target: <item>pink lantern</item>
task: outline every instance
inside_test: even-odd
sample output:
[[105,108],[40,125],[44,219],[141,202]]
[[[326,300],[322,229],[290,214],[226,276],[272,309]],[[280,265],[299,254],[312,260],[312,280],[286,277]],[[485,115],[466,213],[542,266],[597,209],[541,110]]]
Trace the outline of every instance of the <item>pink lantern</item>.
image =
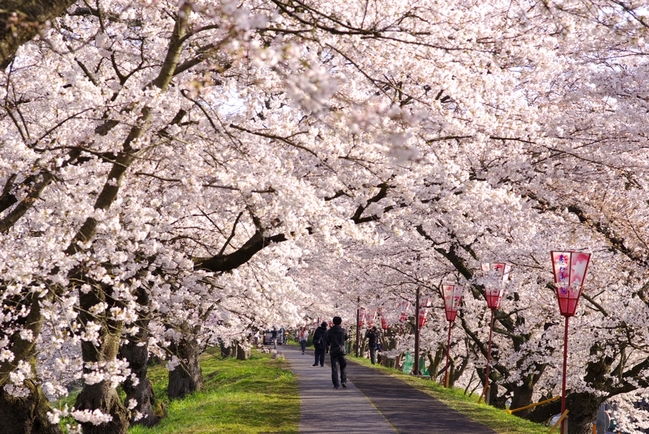
[[419,327],[424,327],[426,323],[427,319],[427,314],[428,312],[426,308],[430,307],[432,303],[432,302],[430,298],[428,298],[425,305],[419,310],[419,314],[418,318],[419,322]]
[[358,328],[363,327],[364,323],[365,325],[366,317],[366,312],[365,308],[360,308],[359,311],[359,321]]
[[556,292],[561,315],[567,317],[574,316],[581,293],[591,254],[589,253],[566,251],[552,251],[551,254]]
[[483,263],[481,266],[485,276],[488,280],[485,286],[485,293],[488,307],[491,309],[499,309],[504,292],[504,288],[502,286],[502,282],[508,281],[511,269],[511,265],[504,263]]
[[458,286],[452,285],[443,285],[442,288],[444,300],[446,317],[449,322],[453,322],[455,319],[461,303],[463,288]]
[[383,307],[381,307],[379,311],[381,322],[381,327],[383,330],[387,330],[389,328],[389,324],[387,319],[385,315],[385,312]]
[[427,311],[423,308],[419,310],[418,320],[419,322],[419,327],[423,327],[425,325],[427,317]]
[[370,317],[368,314],[367,318],[367,322],[368,328],[370,328],[374,326],[376,321],[377,312],[376,310],[372,313],[374,314]]
[[407,321],[408,317],[408,312],[410,307],[410,303],[406,301],[399,303],[398,307],[401,309],[399,320],[400,321],[402,322]]
[[[561,404],[561,413],[564,417],[567,413],[566,402],[567,365],[568,351],[568,334],[569,318],[575,314],[577,306],[582,290],[590,259],[591,254],[582,252],[564,251],[551,251],[551,258],[558,302],[561,315],[565,317],[564,339],[563,370]],[[564,418],[561,423],[561,434],[567,434],[567,418]]]

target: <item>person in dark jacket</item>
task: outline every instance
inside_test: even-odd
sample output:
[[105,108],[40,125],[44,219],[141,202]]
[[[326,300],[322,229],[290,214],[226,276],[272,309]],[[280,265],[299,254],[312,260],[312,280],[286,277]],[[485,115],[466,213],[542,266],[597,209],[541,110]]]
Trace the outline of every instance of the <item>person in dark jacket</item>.
[[276,328],[274,326],[271,332],[271,336],[273,345],[273,348],[277,349],[277,337],[278,333]]
[[313,336],[313,340],[315,352],[315,363],[311,366],[317,366],[319,363],[321,367],[324,366],[324,362],[326,349],[327,346],[326,341],[327,322],[322,322],[320,326],[316,330]]
[[329,329],[326,333],[326,341],[329,348],[332,372],[332,380],[334,389],[338,389],[341,384],[343,388],[346,388],[346,363],[345,354],[346,356],[345,342],[348,338],[347,331],[341,327],[342,319],[336,315],[333,319],[334,326]]
[[379,335],[376,327],[374,325],[372,328],[366,331],[365,338],[368,339],[368,345],[370,353],[370,357],[372,365],[376,364],[376,357]]

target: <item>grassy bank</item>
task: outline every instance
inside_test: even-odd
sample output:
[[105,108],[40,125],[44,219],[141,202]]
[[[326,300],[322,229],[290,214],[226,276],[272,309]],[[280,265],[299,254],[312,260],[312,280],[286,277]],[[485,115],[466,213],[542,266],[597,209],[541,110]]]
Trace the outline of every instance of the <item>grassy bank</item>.
[[[181,400],[166,403],[168,416],[154,428],[133,427],[129,430],[129,434],[151,434],[264,433],[296,433],[299,419],[299,399],[296,379],[288,369],[288,365],[282,359],[271,359],[269,355],[254,351],[250,360],[221,359],[218,349],[202,356],[201,362],[205,383],[204,389],[198,393]],[[162,366],[151,368],[148,375],[154,386],[156,396],[164,400],[167,381],[167,370]]]

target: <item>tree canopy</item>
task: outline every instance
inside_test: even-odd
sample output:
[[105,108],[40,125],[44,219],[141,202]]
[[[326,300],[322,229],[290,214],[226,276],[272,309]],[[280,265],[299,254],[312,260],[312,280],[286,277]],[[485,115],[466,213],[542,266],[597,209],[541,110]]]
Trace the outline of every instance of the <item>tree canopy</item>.
[[[502,306],[496,313],[492,374],[494,405],[523,405],[560,391],[563,327],[553,290],[550,251],[568,249],[593,253],[577,315],[571,322],[569,385],[572,433],[584,432],[604,400],[617,400],[626,430],[643,429],[643,418],[633,404],[648,392],[649,232],[647,109],[647,9],[641,2],[608,0],[526,1],[340,1],[336,0],[150,1],[97,0],[73,2],[7,2],[2,10],[0,112],[0,247],[2,270],[0,301],[0,413],[24,427],[55,422],[65,411],[49,409],[45,399],[66,395],[66,385],[82,377],[85,386],[71,413],[87,432],[122,432],[145,411],[135,402],[121,402],[115,388],[138,376],[125,350],[128,341],[178,366],[180,342],[196,341],[198,346],[247,342],[256,331],[272,326],[296,326],[339,313],[350,326],[360,306],[396,325],[418,286],[433,307],[422,333],[422,347],[434,353],[446,339],[440,285],[450,283],[465,286],[464,302],[453,334],[459,383],[484,374],[489,315],[480,263],[502,261],[513,265]],[[395,327],[396,353],[412,347],[412,333]],[[44,410],[29,420],[21,420],[27,401]],[[526,417],[547,417],[538,411]]]

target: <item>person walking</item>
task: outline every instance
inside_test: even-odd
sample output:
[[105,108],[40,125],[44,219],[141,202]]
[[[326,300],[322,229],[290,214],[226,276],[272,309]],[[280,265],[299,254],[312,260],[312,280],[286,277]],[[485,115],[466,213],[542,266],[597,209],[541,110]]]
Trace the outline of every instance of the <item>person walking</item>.
[[303,326],[299,333],[298,337],[302,353],[303,356],[305,353],[306,346],[308,337],[308,332],[305,326]]
[[316,329],[313,336],[313,340],[315,352],[315,363],[311,366],[317,366],[318,364],[322,367],[324,366],[324,362],[327,345],[326,342],[327,322],[322,322],[320,326]]
[[347,331],[341,327],[342,321],[341,317],[335,316],[333,319],[334,326],[327,330],[326,335],[326,343],[329,348],[332,374],[332,380],[334,389],[338,389],[342,384],[342,388],[346,388],[346,361],[345,357],[346,353],[345,342],[348,338]]
[[274,350],[275,349],[277,348],[277,335],[278,333],[276,328],[274,326],[271,332],[271,336]]
[[376,357],[379,338],[379,334],[375,325],[372,328],[367,330],[365,334],[365,338],[368,339],[368,345],[370,353],[370,358],[372,365],[376,364]]

